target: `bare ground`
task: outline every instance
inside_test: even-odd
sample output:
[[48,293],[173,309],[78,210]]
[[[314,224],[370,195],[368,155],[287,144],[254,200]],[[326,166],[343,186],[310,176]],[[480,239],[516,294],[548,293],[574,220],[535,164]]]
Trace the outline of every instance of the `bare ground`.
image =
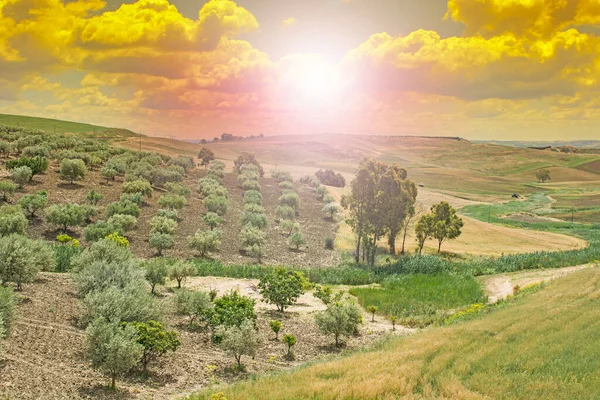
[[[0,364],[0,398],[23,399],[76,399],[83,398],[106,399],[140,398],[167,399],[202,389],[215,382],[232,382],[248,376],[244,374],[238,375],[228,372],[235,362],[210,340],[210,330],[189,330],[187,321],[167,311],[167,322],[179,335],[182,345],[176,353],[167,355],[152,366],[150,375],[146,378],[138,372],[118,382],[118,391],[114,392],[106,389],[107,379],[92,369],[85,357],[85,331],[76,321],[84,311],[81,301],[76,296],[68,274],[42,273],[38,281],[25,287],[18,295],[22,299],[17,307],[17,319],[14,329],[5,346],[6,351]],[[333,346],[333,338],[322,336],[314,322],[313,313],[325,307],[310,294],[301,297],[298,305],[281,314],[271,305],[257,302],[258,325],[265,342],[255,359],[244,357],[243,361],[249,374],[286,369],[310,360],[330,356],[346,350],[357,350],[391,333],[391,324],[379,318],[373,323],[365,313],[359,335],[348,339],[347,346],[340,348]],[[256,281],[209,278],[193,278],[185,284],[190,288],[215,288],[221,293],[239,287],[243,293],[258,297],[252,288]],[[295,350],[296,360],[290,361],[284,357],[285,345],[275,340],[268,323],[273,319],[279,319],[284,324],[280,336],[289,332],[298,338]],[[159,290],[163,300],[168,306],[172,291],[170,286]],[[412,331],[398,328],[395,334],[406,334]]]

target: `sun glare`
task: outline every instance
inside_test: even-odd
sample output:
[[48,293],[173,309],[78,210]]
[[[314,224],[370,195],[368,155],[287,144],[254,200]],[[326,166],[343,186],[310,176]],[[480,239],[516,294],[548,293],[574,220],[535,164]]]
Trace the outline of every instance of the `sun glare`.
[[286,80],[291,89],[291,94],[299,102],[308,107],[334,104],[339,99],[340,87],[340,77],[338,67],[317,57],[295,61],[286,75]]

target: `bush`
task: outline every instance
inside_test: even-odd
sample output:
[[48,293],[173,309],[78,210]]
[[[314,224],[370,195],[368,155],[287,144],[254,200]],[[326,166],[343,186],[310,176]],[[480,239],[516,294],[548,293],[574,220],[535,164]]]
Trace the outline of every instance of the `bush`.
[[275,339],[277,342],[278,338],[278,335],[281,329],[282,325],[281,321],[276,320],[272,320],[268,322],[271,329],[275,334],[276,335]]
[[111,180],[114,181],[116,176],[118,175],[118,171],[113,168],[106,166],[101,170],[101,175],[107,182]]
[[70,227],[79,226],[83,225],[86,219],[86,210],[83,206],[76,204],[56,204],[47,208],[45,212],[45,217],[47,222],[58,226],[62,231],[66,231]]
[[214,310],[212,314],[210,323],[213,327],[222,326],[230,327],[231,326],[240,326],[243,320],[247,320],[256,321],[257,316],[254,310],[255,301],[251,298],[240,295],[238,291],[232,291],[214,300]]
[[0,333],[0,340],[7,337],[11,332],[14,319],[14,310],[16,302],[15,297],[11,288],[0,285],[0,321],[2,321],[1,327],[3,328],[3,332]]
[[20,206],[3,205],[5,206],[0,207],[0,236],[5,236],[13,234],[17,234],[24,235],[28,225],[28,221],[23,212]]
[[254,154],[246,152],[242,152],[234,162],[234,172],[240,174],[243,165],[254,165],[257,169],[261,177],[264,176],[264,171],[262,167],[255,157]]
[[29,217],[34,217],[37,211],[44,208],[48,204],[48,199],[47,195],[45,191],[41,191],[34,194],[30,194],[22,196],[17,203],[22,207],[23,211],[27,213]]
[[271,177],[275,179],[279,182],[286,182],[290,183],[294,180],[293,179],[290,172],[287,171],[275,170],[271,172]]
[[32,172],[32,177],[46,171],[49,165],[47,157],[41,157],[37,156],[32,158],[28,157],[22,157],[17,160],[7,160],[6,165],[7,169],[12,170],[19,167],[26,166],[30,168]]
[[96,217],[99,213],[99,211],[98,207],[92,205],[86,204],[82,205],[81,205],[83,212],[84,218],[84,222],[86,223],[90,223],[92,222],[92,218]]
[[94,191],[96,190],[92,190],[87,193],[86,198],[88,202],[92,205],[96,206],[104,197],[101,193]]
[[149,220],[150,230],[150,234],[156,233],[167,234],[172,235],[177,227],[177,222],[173,220],[166,217],[156,216]]
[[181,344],[175,331],[167,331],[161,323],[156,321],[149,321],[145,323],[141,322],[133,322],[126,325],[134,327],[137,332],[137,343],[143,346],[143,352],[141,360],[143,371],[147,371],[147,366],[150,362],[155,360],[170,351],[174,353]]
[[341,211],[339,206],[335,203],[328,203],[323,207],[322,212],[324,212],[327,216],[333,220],[337,214]]
[[194,159],[192,157],[184,156],[178,156],[176,157],[171,159],[168,164],[171,166],[178,166],[183,168],[186,172],[192,169],[196,166]]
[[319,186],[315,188],[315,192],[319,200],[323,200],[324,198],[328,193],[327,189],[323,186]]
[[50,156],[50,150],[47,146],[43,145],[36,145],[32,146],[29,146],[24,148],[22,152],[22,155],[26,157],[36,157],[34,156],[46,157],[46,158]]
[[254,226],[250,225],[245,225],[242,229],[240,236],[243,247],[250,247],[255,245],[262,246],[266,239],[266,233]]
[[[112,223],[101,221],[88,225],[84,230],[84,238],[88,243],[96,242],[107,237],[109,235],[113,233],[117,233],[121,235],[125,233],[122,227],[118,225]],[[114,214],[117,215],[122,215],[120,214]]]
[[248,225],[253,226],[259,229],[265,229],[267,226],[267,220],[265,215],[257,213],[249,212],[244,212],[241,218],[242,224],[246,226]]
[[289,245],[295,247],[297,251],[298,249],[299,251],[300,246],[305,245],[306,241],[303,235],[300,231],[295,231],[290,237],[288,241]]
[[101,240],[92,244],[87,248],[77,257],[73,260],[72,264],[74,271],[79,272],[86,268],[95,262],[104,261],[110,263],[122,264],[131,262],[131,252],[126,248],[118,246],[116,243],[108,240]]
[[294,209],[292,207],[288,206],[277,206],[276,211],[276,215],[279,220],[293,220],[295,217],[296,213]]
[[284,182],[280,182],[278,186],[280,187],[278,188],[290,190],[293,189],[293,185],[292,183],[287,181],[282,181]]
[[133,203],[141,207],[141,206],[143,202],[142,194],[140,193],[125,193],[120,196],[119,202],[124,203]]
[[288,206],[294,209],[297,214],[300,206],[300,199],[297,193],[291,191],[287,191],[279,197],[279,201],[280,205],[284,206]]
[[241,186],[244,191],[253,190],[259,191],[261,190],[261,186],[260,185],[257,181],[251,180],[245,180],[242,184]]
[[281,222],[281,227],[285,235],[292,235],[292,233],[300,231],[300,227],[299,223],[291,221],[292,220],[286,220]]
[[295,304],[297,300],[304,292],[308,282],[300,272],[292,271],[288,271],[283,268],[275,268],[272,272],[261,279],[258,286],[261,294],[265,302],[276,305],[279,312],[284,312],[287,307]]
[[151,286],[151,293],[154,294],[155,292],[155,287],[158,285],[164,285],[166,282],[166,278],[168,274],[168,266],[166,260],[162,258],[154,258],[146,261],[143,265],[145,272],[145,278]]
[[332,237],[326,237],[325,240],[325,249],[331,250],[335,249],[334,248],[335,239]]
[[323,334],[334,334],[336,346],[338,346],[340,337],[352,335],[355,332],[362,321],[362,317],[359,309],[355,304],[347,303],[338,303],[334,304],[330,304],[326,311],[320,312],[315,315],[315,320],[319,328]]
[[221,339],[220,345],[225,351],[236,359],[238,368],[242,369],[241,358],[244,354],[253,358],[262,344],[262,340],[256,329],[252,320],[243,320],[240,326],[220,327],[218,328],[216,333]]
[[15,183],[8,181],[0,181],[0,195],[2,196],[2,200],[4,201],[8,201],[9,196],[15,193],[17,186]]
[[166,169],[158,168],[154,168],[150,173],[150,181],[152,185],[156,186],[161,187],[170,182],[181,182],[185,174],[185,170],[178,166],[171,166]]
[[151,320],[162,320],[162,312],[155,302],[153,296],[147,292],[145,287],[135,283],[121,288],[115,286],[111,286],[103,290],[95,290],[86,295],[83,301],[87,311],[83,318],[83,321],[91,321],[100,317],[111,322],[131,322],[138,321],[143,322]]
[[287,346],[287,350],[286,357],[289,359],[293,359],[294,357],[292,348],[296,343],[297,342],[296,337],[290,334],[285,334],[282,339],[282,340]]
[[197,271],[195,267],[191,264],[187,262],[181,261],[176,261],[169,269],[169,278],[176,280],[178,284],[178,288],[181,288],[182,283],[187,277],[195,275]]
[[151,185],[149,181],[143,180],[134,180],[136,181],[127,182],[123,183],[122,192],[130,194],[137,193],[141,193],[143,196],[150,197],[152,196],[153,190]]
[[188,238],[189,247],[199,253],[200,257],[205,257],[209,253],[213,252],[218,251],[221,244],[220,240],[221,236],[221,230],[212,230],[206,231],[198,230],[194,235]]
[[159,209],[156,214],[157,217],[164,217],[172,220],[177,222],[178,218],[178,212],[177,210],[173,210]]
[[55,264],[56,265],[55,270],[57,272],[68,272],[71,268],[72,259],[81,253],[81,249],[78,244],[75,245],[76,241],[72,241],[68,243],[63,243],[54,245],[53,249]]
[[106,374],[111,378],[111,388],[115,388],[116,379],[131,370],[139,361],[143,355],[144,349],[142,345],[137,342],[138,337],[138,333],[133,326],[127,326],[123,327],[117,322],[110,323],[102,319],[98,319],[91,323],[86,330],[86,337],[87,351],[93,367]]
[[161,208],[165,208],[173,210],[179,210],[185,207],[187,202],[185,196],[175,195],[164,195],[159,199],[158,204]]
[[203,216],[203,220],[209,227],[212,230],[222,223],[223,219],[217,214],[213,212],[208,212],[207,214]]
[[[74,277],[75,285],[78,295],[83,297],[95,291],[102,291],[110,287],[114,287],[121,290],[127,286],[138,286],[142,289],[145,287],[144,272],[130,259],[120,262],[108,259],[97,259],[82,267]],[[77,270],[78,263],[82,257],[87,257],[83,254],[88,251],[86,248],[82,254],[75,258],[72,263],[75,270]],[[115,244],[111,246],[119,246]]]
[[55,265],[54,256],[50,246],[41,241],[32,240],[23,236],[14,234],[0,238],[0,281],[5,282],[12,282],[16,284],[18,290],[22,290],[22,284],[29,283],[34,281],[39,271],[50,271],[54,269]]
[[18,167],[12,170],[11,175],[11,180],[17,184],[19,188],[22,188],[23,184],[24,184],[30,181],[32,176],[32,171],[29,167],[25,166],[21,166],[23,167]]
[[[110,225],[116,226],[120,228],[119,231],[123,232],[127,232],[134,229],[137,223],[137,218],[133,216],[129,215],[119,214],[114,214],[108,219],[107,223]],[[115,233],[114,231],[110,233]],[[115,232],[118,233],[120,232]]]
[[150,235],[149,244],[151,248],[156,248],[158,255],[162,255],[163,250],[171,249],[174,245],[174,241],[172,235],[163,233],[156,232]]
[[80,180],[84,178],[87,172],[87,168],[84,162],[80,159],[63,159],[60,165],[60,175],[61,179],[69,181],[72,184],[76,180]]
[[125,215],[129,215],[133,216],[137,218],[140,216],[141,211],[139,205],[129,201],[120,201],[116,202],[111,202],[106,208],[106,216],[109,218],[114,215],[118,214]]
[[115,243],[119,246],[122,247],[129,247],[129,243],[128,239],[123,236],[118,234],[119,233],[110,233],[106,238],[106,240],[111,241]]
[[260,192],[255,190],[250,190],[245,192],[244,197],[244,203],[245,205],[252,204],[262,205],[262,196]]
[[183,196],[187,198],[191,195],[191,190],[187,187],[177,183],[170,182],[166,184],[165,183],[165,188],[171,193],[175,195]]
[[202,148],[198,154],[198,158],[201,162],[201,166],[206,166],[210,164],[215,158],[214,152],[211,150],[207,148]]
[[225,215],[228,209],[228,202],[225,197],[217,196],[212,194],[204,199],[204,204],[208,212],[212,212],[217,214],[221,216]]
[[322,170],[317,171],[315,174],[317,178],[322,184],[330,186],[339,187],[345,187],[346,183],[345,179],[340,173],[336,173],[332,170],[329,169],[324,171]]
[[265,213],[265,209],[263,206],[256,204],[246,204],[244,207],[244,211],[246,212],[259,214],[263,214]]
[[210,298],[209,294],[201,291],[190,291],[186,289],[180,289],[175,294],[174,299],[175,307],[177,314],[189,317],[189,324],[192,325],[196,321],[207,323],[209,322],[214,308],[214,305]]

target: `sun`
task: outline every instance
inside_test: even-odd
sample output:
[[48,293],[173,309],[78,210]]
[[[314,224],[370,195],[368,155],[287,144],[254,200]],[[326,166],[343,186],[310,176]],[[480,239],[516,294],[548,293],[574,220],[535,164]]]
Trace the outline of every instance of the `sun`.
[[285,79],[290,90],[290,94],[298,104],[308,107],[319,107],[325,105],[333,105],[339,100],[340,92],[340,76],[338,67],[316,56],[293,59],[293,62],[287,65],[288,69],[285,75]]

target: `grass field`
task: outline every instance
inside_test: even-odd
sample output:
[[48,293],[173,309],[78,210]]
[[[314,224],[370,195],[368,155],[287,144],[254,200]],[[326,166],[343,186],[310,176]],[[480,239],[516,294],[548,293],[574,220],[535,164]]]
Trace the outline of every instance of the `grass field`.
[[600,271],[595,268],[575,273],[549,284],[541,291],[521,298],[472,321],[427,330],[418,335],[388,341],[375,351],[352,355],[335,361],[313,365],[291,373],[277,374],[226,388],[213,390],[194,396],[189,399],[209,399],[211,394],[221,390],[228,400],[249,400],[300,399],[323,400],[344,398],[394,399],[399,398],[422,399],[442,398],[479,399],[493,398],[512,399],[595,399],[600,397],[600,336],[596,335],[600,327]]

